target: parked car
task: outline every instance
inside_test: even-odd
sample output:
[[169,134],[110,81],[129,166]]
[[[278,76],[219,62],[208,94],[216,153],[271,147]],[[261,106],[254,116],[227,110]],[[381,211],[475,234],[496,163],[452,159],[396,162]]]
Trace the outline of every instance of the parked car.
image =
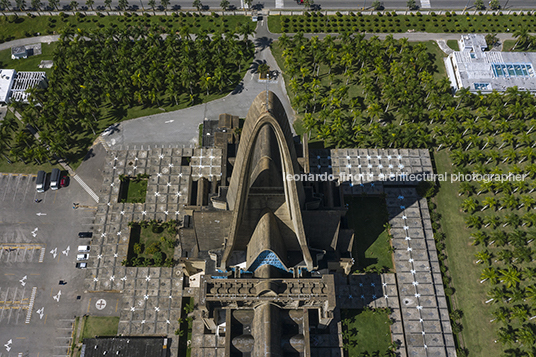
[[87,268],[87,264],[86,262],[82,262],[80,263],[76,263],[75,267],[79,269],[83,269]]
[[83,261],[88,260],[88,254],[77,254],[77,261]]
[[90,246],[88,245],[80,245],[82,246],[78,246],[78,252],[89,252],[90,250]]
[[91,232],[79,232],[78,237],[81,238],[92,238],[93,233]]
[[67,176],[63,176],[60,181],[60,187],[62,188],[68,186],[68,178]]

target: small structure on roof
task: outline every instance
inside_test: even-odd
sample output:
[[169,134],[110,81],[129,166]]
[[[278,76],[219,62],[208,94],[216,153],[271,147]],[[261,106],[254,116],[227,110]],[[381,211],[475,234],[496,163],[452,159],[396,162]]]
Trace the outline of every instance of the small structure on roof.
[[17,46],[11,48],[11,57],[13,60],[18,59],[25,59],[28,57],[28,53],[25,46]]
[[478,34],[461,35],[459,43],[460,51],[455,51],[445,58],[446,69],[454,91],[463,88],[467,88],[472,92],[490,93],[494,90],[501,92],[510,87],[516,86],[521,90],[527,90],[536,94],[536,53],[485,51],[487,47],[484,35]]

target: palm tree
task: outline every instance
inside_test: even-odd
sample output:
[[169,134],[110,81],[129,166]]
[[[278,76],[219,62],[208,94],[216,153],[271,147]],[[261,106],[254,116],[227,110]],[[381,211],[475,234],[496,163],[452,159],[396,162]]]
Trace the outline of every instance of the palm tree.
[[35,9],[38,13],[38,15],[41,8],[42,4],[40,0],[31,0],[31,7]]
[[503,269],[499,269],[499,273],[501,274],[501,281],[505,283],[507,288],[516,287],[521,281],[521,277],[520,279],[521,274],[516,267],[512,266],[508,266],[507,270]]
[[5,12],[7,9],[8,11],[11,6],[11,2],[8,0],[0,0],[0,5],[2,8],[3,15],[6,16]]
[[58,10],[59,0],[48,0],[48,6],[53,9]]
[[492,257],[489,251],[487,250],[482,250],[484,251],[480,251],[475,254],[475,258],[477,259],[476,264],[484,263],[489,264],[489,262]]
[[73,1],[70,2],[70,6],[71,10],[77,11],[78,5],[79,5],[78,2],[73,0]]
[[128,0],[119,0],[118,5],[121,10],[122,11],[126,11],[128,9],[129,3],[128,5]]
[[470,228],[474,228],[479,229],[482,227],[482,217],[473,215],[471,215],[465,219],[465,225]]
[[166,16],[167,14],[167,9],[170,3],[170,0],[160,0],[161,6],[164,7],[165,13]]
[[536,335],[531,324],[524,324],[518,331],[517,336],[518,340],[524,345],[529,346],[534,346],[534,345],[536,341]]
[[494,317],[494,319],[490,321],[492,322],[497,321],[497,322],[508,323],[510,322],[510,312],[508,308],[500,306],[497,310],[495,310],[491,313]]
[[155,13],[156,1],[154,0],[149,0],[148,3],[148,5],[152,8],[153,12],[153,15],[155,15]]
[[104,0],[105,8],[106,6],[109,10],[110,12],[112,9],[111,5],[112,1],[112,0]]
[[513,36],[517,38],[517,40],[512,50],[516,50],[515,49],[519,43],[524,49],[530,41],[531,37],[529,31],[529,29],[525,27],[519,27],[514,31]]
[[200,11],[203,6],[201,2],[201,0],[194,0],[192,4],[192,6],[196,8],[199,13]]
[[478,206],[478,201],[477,201],[473,198],[466,198],[468,199],[464,199],[461,206],[463,211],[464,211],[470,214],[474,213],[477,210]]
[[26,7],[26,1],[24,0],[15,0],[16,5],[17,7],[20,11],[24,11]]
[[85,2],[86,6],[87,6],[93,11],[94,0],[86,0]]

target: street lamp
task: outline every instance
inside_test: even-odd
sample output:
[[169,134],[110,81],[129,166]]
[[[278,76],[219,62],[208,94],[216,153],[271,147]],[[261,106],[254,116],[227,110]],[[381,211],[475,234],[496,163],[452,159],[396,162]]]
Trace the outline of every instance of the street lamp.
[[366,6],[366,0],[364,0],[363,10],[365,10]]

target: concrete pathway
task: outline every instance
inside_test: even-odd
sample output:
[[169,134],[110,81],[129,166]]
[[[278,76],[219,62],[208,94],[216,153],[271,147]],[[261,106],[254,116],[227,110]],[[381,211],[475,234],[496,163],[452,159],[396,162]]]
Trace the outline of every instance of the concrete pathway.
[[450,48],[445,40],[436,40],[437,43],[440,48],[445,54],[449,55],[454,52],[454,50]]
[[49,43],[53,42],[58,41],[60,35],[48,35],[44,36],[40,36],[18,39],[6,42],[0,44],[0,51],[3,50],[9,49],[13,47],[21,46],[26,45],[38,43]]

